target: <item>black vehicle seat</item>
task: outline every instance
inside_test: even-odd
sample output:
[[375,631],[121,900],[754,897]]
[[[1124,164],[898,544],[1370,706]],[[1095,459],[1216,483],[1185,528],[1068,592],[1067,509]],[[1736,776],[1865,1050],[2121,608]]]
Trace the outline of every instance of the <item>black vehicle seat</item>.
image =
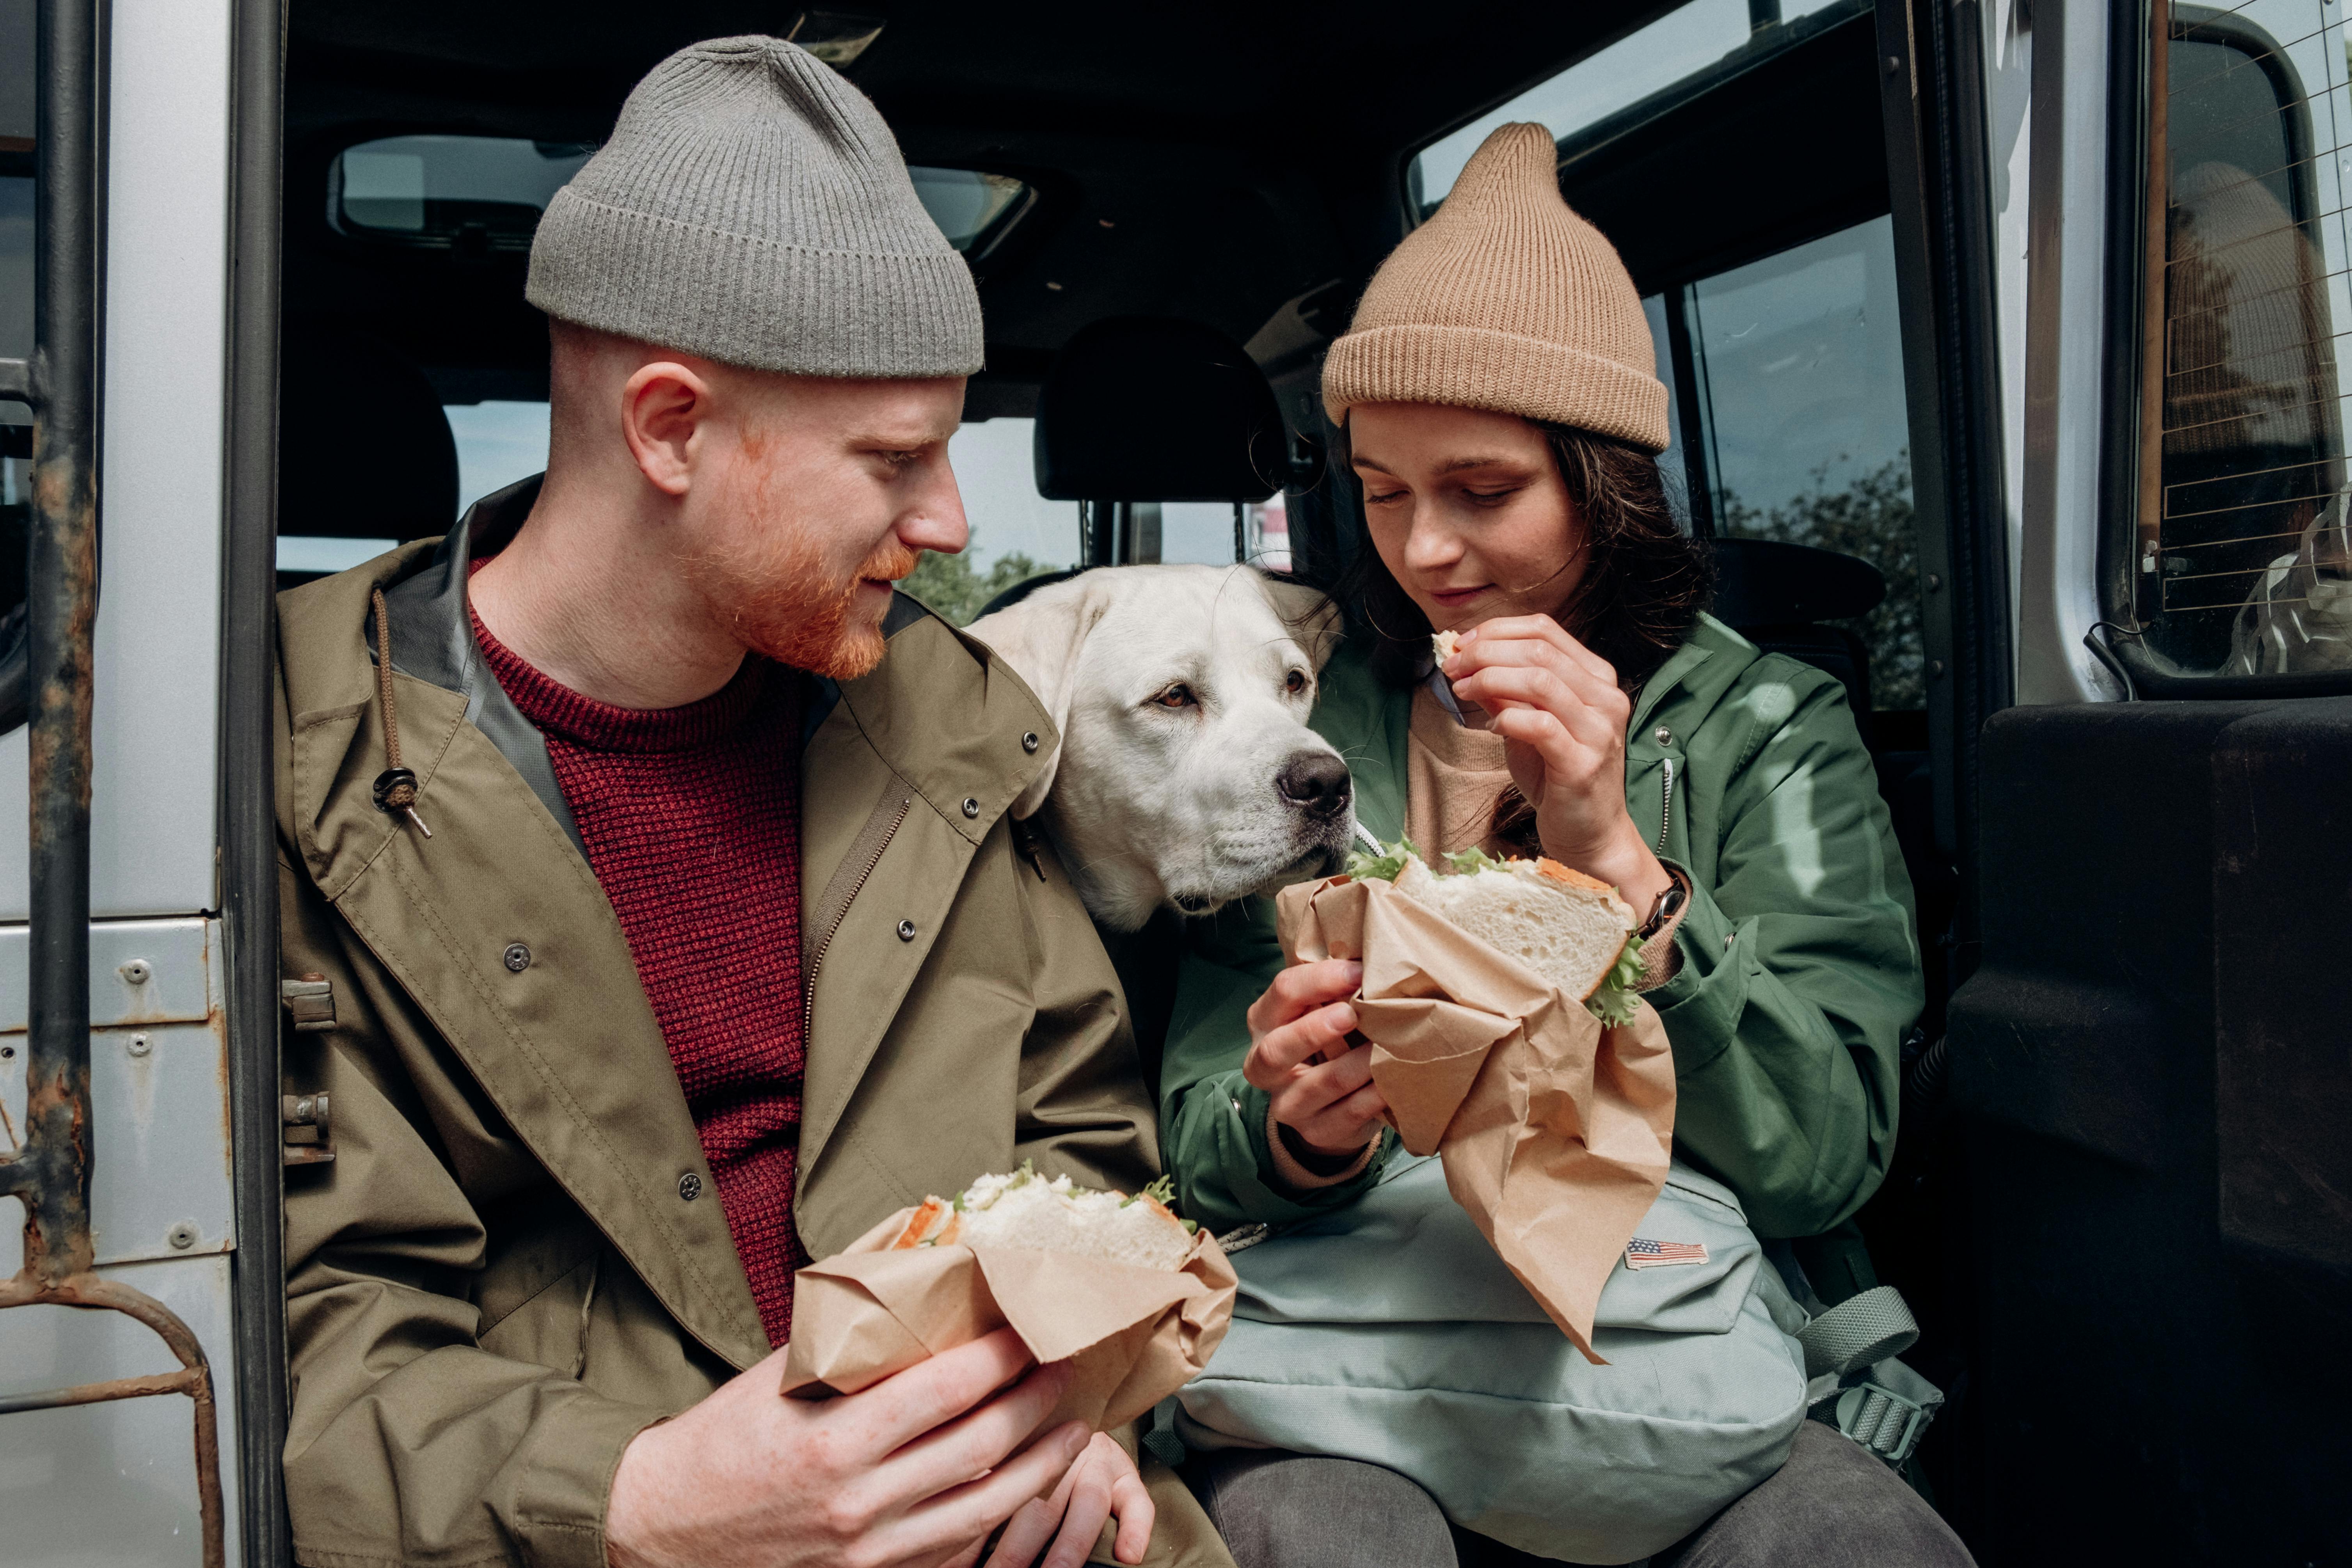
[[[376,341],[340,328],[289,322],[281,361],[278,522],[280,535],[408,542],[446,532],[455,520],[460,485],[456,444],[439,397],[420,368]],[[315,574],[281,573],[281,588]]]
[[1713,614],[1767,652],[1783,653],[1838,678],[1845,686],[1857,721],[1866,739],[1872,731],[1868,651],[1851,628],[1823,624],[1860,617],[1885,598],[1884,576],[1870,563],[1851,556],[1803,545],[1751,538],[1718,538],[1712,542],[1718,574]]
[[[1080,502],[1087,566],[1125,564],[1137,559],[1129,523],[1134,503],[1169,501],[1256,502],[1298,478],[1279,407],[1262,372],[1243,350],[1212,327],[1181,319],[1138,316],[1103,319],[1079,330],[1061,351],[1039,394],[1032,441],[1037,489],[1043,499]],[[982,615],[1017,602],[1037,587],[1072,576],[1081,567],[1040,575],[1006,590],[983,606]]]

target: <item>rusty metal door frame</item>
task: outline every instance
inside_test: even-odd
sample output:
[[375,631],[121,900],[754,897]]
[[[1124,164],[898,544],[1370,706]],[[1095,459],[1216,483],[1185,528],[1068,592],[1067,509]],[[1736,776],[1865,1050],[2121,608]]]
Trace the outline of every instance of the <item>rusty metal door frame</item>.
[[0,362],[0,394],[31,406],[35,430],[27,595],[30,663],[30,904],[26,1125],[21,1146],[0,1163],[0,1190],[21,1200],[26,1216],[22,1269],[0,1286],[0,1310],[39,1304],[123,1312],[156,1331],[182,1365],[177,1373],[117,1379],[0,1398],[0,1415],[177,1393],[194,1402],[195,1464],[205,1568],[225,1568],[224,1512],[211,1369],[194,1334],[176,1314],[143,1293],[96,1273],[89,1213],[90,1174],[97,1151],[90,1105],[89,909],[91,728],[99,530],[97,483],[100,297],[99,258],[104,63],[102,0],[44,0],[37,21],[36,337],[30,360]]

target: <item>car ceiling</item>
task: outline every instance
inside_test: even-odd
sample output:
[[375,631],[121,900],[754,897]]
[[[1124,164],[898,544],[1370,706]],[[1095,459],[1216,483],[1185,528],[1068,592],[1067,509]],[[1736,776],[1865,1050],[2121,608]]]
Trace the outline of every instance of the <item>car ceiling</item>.
[[[1081,325],[1108,315],[1144,313],[1189,316],[1244,342],[1300,295],[1342,324],[1361,280],[1403,230],[1400,170],[1409,153],[1668,8],[1667,5],[1403,5],[1395,0],[1174,8],[974,5],[937,0],[855,0],[886,26],[847,73],[881,107],[910,162],[1013,173],[1041,188],[1042,202],[980,267],[991,371],[974,384],[972,415],[1023,412],[1053,353]],[[294,0],[287,79],[287,303],[289,331],[358,331],[382,339],[425,367],[450,399],[544,395],[543,324],[521,300],[522,260],[371,247],[338,237],[325,223],[326,168],[341,147],[373,136],[426,132],[601,141],[632,83],[667,53],[698,38],[791,28],[797,8],[738,3],[625,8],[608,0],[463,5],[447,0]]]

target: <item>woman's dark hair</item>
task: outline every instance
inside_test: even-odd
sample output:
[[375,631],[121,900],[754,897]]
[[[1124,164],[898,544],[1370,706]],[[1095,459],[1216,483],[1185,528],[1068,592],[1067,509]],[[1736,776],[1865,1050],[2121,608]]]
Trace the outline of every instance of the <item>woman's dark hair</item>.
[[[1715,574],[1706,544],[1682,531],[1674,518],[1655,458],[1625,443],[1558,425],[1533,421],[1547,438],[1571,501],[1585,526],[1584,570],[1573,598],[1557,614],[1563,626],[1614,668],[1622,689],[1636,691],[1683,641],[1711,598]],[[1429,652],[1430,623],[1379,559],[1367,532],[1339,588],[1339,599],[1371,637],[1373,672],[1388,685],[1410,685],[1417,677]],[[1360,486],[1346,460],[1344,429],[1334,466]]]

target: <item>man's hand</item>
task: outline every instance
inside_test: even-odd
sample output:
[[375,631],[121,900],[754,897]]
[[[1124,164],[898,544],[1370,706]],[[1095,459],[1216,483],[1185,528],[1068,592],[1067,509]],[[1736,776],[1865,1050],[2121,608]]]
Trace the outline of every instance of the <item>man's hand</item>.
[[1050,1539],[1052,1545],[1040,1568],[1079,1568],[1087,1560],[1106,1521],[1115,1515],[1119,1521],[1113,1553],[1121,1563],[1140,1563],[1150,1542],[1156,1511],[1134,1462],[1109,1436],[1097,1433],[1048,1499],[1031,1500],[1015,1514],[988,1560],[988,1568],[1029,1568]]
[[1023,1447],[1067,1387],[1067,1363],[1039,1367],[1005,1390],[1029,1362],[1018,1338],[1007,1329],[937,1355],[857,1394],[816,1403],[781,1395],[782,1350],[669,1422],[646,1429],[627,1447],[615,1473],[606,1515],[607,1558],[614,1568],[927,1568],[976,1553],[978,1543],[1028,1502],[1051,1491],[1087,1447],[1087,1426],[1071,1422]]
[[1246,1015],[1253,1043],[1244,1065],[1244,1080],[1270,1095],[1274,1121],[1293,1129],[1314,1151],[1337,1156],[1354,1152],[1377,1136],[1386,1101],[1370,1080],[1370,1046],[1348,1047],[1347,1037],[1357,1027],[1357,1012],[1344,1001],[1362,985],[1362,964],[1349,961],[1327,960],[1284,969]]

